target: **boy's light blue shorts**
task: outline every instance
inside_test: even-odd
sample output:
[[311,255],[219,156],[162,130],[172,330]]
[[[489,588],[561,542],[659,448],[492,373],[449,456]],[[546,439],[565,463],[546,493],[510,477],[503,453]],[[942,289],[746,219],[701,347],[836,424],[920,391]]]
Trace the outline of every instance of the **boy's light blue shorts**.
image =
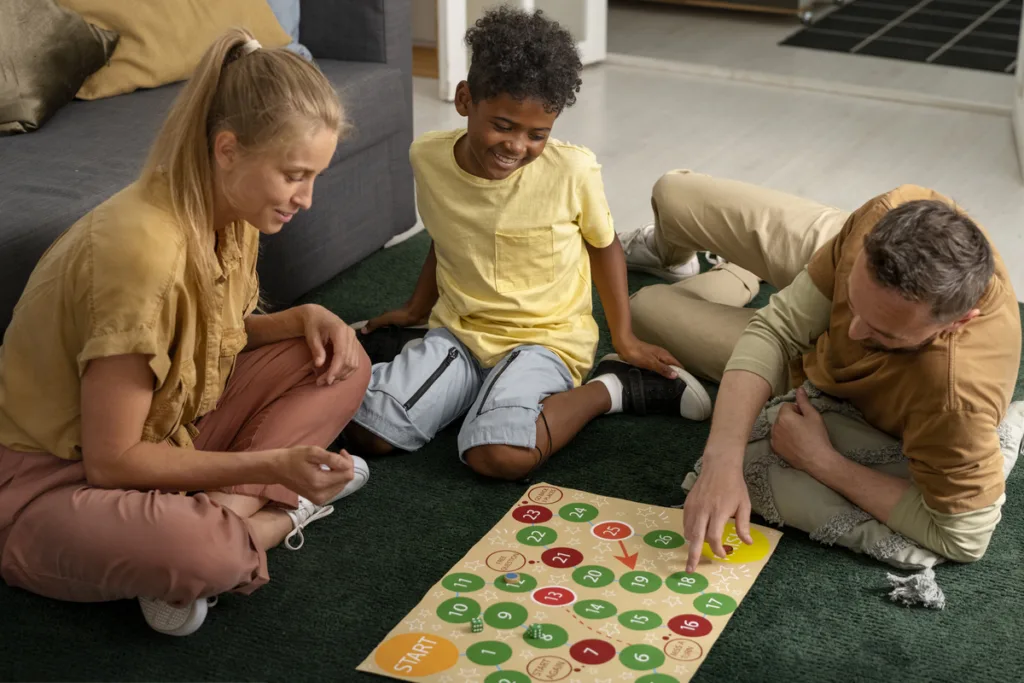
[[553,394],[571,390],[574,385],[569,370],[557,355],[545,347],[530,345],[518,347],[491,369],[484,369],[473,356],[448,330],[441,328],[430,331],[419,344],[408,347],[390,363],[380,363],[373,367],[369,388],[353,421],[398,449],[413,452],[428,443],[436,434],[462,415],[466,416],[458,438],[460,459],[472,447],[494,444],[533,448],[536,442],[536,424],[543,400]]

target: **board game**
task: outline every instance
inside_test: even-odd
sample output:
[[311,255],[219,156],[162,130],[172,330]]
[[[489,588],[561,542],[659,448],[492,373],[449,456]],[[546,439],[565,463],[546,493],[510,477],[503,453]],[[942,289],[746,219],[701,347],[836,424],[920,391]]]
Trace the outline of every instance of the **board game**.
[[723,559],[716,559],[706,544],[696,572],[685,573],[686,552],[681,509],[643,505],[542,483],[531,486],[521,500],[441,579],[356,669],[396,679],[448,683],[530,683],[534,681],[680,683],[690,680],[776,548],[782,532],[752,523],[753,545],[742,544],[730,522],[722,539],[733,551]]

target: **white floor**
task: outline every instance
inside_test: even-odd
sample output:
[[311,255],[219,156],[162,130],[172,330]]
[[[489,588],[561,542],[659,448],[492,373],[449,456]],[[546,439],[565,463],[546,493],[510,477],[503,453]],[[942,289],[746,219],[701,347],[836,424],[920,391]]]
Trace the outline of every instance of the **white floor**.
[[859,89],[868,88],[900,96],[922,96],[949,101],[973,108],[1008,109],[1012,103],[1014,80],[1011,75],[878,58],[864,55],[851,55],[777,45],[783,39],[803,28],[798,19],[794,17],[633,1],[625,2],[614,0],[610,3],[608,21],[608,50],[612,60],[622,57],[633,60],[660,60],[697,68],[712,68],[732,77],[766,77],[830,89],[842,86]]
[[[650,189],[661,173],[674,168],[688,168],[772,187],[851,210],[872,197],[906,182],[929,186],[954,198],[989,230],[998,249],[1011,268],[1018,297],[1024,296],[1024,184],[1017,164],[1009,118],[999,116],[688,77],[670,73],[606,65],[587,69],[578,103],[561,116],[555,127],[555,136],[593,149],[603,165],[606,190],[619,231],[651,220]],[[414,125],[416,133],[463,125],[452,104],[437,99],[437,81],[417,79],[414,88]]]

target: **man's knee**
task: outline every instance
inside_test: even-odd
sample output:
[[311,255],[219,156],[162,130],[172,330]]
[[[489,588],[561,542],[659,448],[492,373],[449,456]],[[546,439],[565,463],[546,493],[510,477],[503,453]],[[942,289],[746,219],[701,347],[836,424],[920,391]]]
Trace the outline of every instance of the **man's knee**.
[[536,450],[500,445],[482,445],[468,449],[464,456],[466,464],[480,475],[492,478],[515,481],[525,476],[536,466],[539,457]]

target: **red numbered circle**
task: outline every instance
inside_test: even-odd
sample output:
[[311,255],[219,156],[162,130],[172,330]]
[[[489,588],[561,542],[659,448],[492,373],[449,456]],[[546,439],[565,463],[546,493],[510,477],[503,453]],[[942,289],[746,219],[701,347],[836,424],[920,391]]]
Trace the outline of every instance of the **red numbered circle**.
[[596,639],[589,639],[578,642],[570,648],[570,655],[577,661],[586,665],[599,665],[607,662],[614,658],[616,653],[615,647],[611,644],[605,641]]
[[548,508],[537,505],[525,505],[517,508],[513,511],[512,515],[514,519],[520,522],[528,524],[541,524],[551,519],[553,514]]
[[594,536],[606,540],[615,541],[628,539],[634,534],[634,530],[629,524],[619,521],[606,521],[594,525],[591,531]]
[[576,594],[570,589],[558,586],[550,586],[537,589],[531,595],[532,599],[539,604],[551,606],[567,606],[572,604],[577,598]]
[[584,558],[582,553],[574,549],[565,547],[556,547],[548,550],[543,553],[541,557],[542,561],[547,565],[556,568],[565,568],[577,566],[582,562]]
[[698,615],[687,614],[674,617],[668,623],[668,628],[678,635],[689,637],[700,637],[706,635],[712,631],[712,624],[705,618]]

